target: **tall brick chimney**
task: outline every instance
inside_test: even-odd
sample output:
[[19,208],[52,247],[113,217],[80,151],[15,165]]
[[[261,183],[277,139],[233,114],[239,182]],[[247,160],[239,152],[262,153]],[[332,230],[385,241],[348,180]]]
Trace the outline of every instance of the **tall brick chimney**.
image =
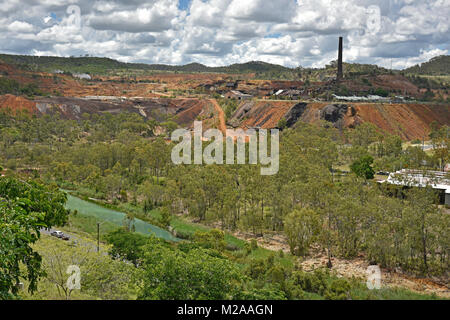
[[342,80],[343,76],[343,64],[342,66],[343,60],[343,37],[339,37],[339,45],[338,62],[338,66],[337,81],[338,81]]

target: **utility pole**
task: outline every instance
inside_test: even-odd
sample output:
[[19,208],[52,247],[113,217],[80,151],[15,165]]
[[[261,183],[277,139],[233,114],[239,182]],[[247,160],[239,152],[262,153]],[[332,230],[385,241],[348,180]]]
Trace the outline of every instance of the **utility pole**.
[[100,234],[100,224],[101,223],[97,222],[97,252],[99,252]]

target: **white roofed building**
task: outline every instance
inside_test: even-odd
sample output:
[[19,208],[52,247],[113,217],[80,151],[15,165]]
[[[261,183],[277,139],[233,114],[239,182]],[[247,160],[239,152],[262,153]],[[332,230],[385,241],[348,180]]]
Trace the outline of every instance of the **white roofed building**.
[[390,174],[386,180],[380,181],[380,183],[387,183],[391,184],[404,186],[409,187],[424,187],[431,186],[433,189],[440,190],[445,194],[445,200],[443,199],[446,205],[450,205],[450,173],[446,172],[436,171],[430,171],[416,170],[404,169]]

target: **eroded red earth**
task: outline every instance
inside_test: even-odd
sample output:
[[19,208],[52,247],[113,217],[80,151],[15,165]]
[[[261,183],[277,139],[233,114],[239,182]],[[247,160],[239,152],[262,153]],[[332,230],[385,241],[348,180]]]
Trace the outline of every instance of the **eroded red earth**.
[[[90,81],[76,79],[68,75],[28,71],[0,62],[0,74],[16,81],[23,85],[33,83],[51,96],[30,99],[7,94],[0,97],[0,109],[8,109],[15,113],[19,110],[26,110],[31,113],[40,114],[57,111],[67,118],[78,119],[82,113],[119,112],[126,111],[137,112],[143,116],[159,120],[170,115],[182,127],[191,127],[194,120],[204,120],[204,127],[216,127],[224,130],[224,116],[217,104],[208,92],[200,94],[191,94],[192,91],[206,85],[215,86],[219,83],[225,84],[236,77],[232,75],[218,74],[158,74],[124,79],[119,77],[94,76],[94,80]],[[435,121],[442,125],[450,125],[450,106],[443,104],[392,104],[370,103],[347,103],[349,108],[343,117],[344,127],[353,127],[363,122],[371,122],[385,132],[398,135],[405,140],[421,139],[429,133],[431,123]],[[232,126],[246,128],[252,127],[273,128],[281,121],[299,101],[279,101],[260,99],[254,100],[241,102],[237,110],[228,121]],[[414,95],[419,93],[418,88],[400,75],[380,75],[372,79],[372,85]],[[301,82],[286,81],[254,80],[250,73],[245,80],[238,82],[238,89],[245,90],[270,88],[276,89],[302,85]],[[309,102],[297,121],[313,123],[321,119],[321,110],[331,103],[319,102]],[[361,89],[361,85],[349,81],[345,84],[350,88]]]

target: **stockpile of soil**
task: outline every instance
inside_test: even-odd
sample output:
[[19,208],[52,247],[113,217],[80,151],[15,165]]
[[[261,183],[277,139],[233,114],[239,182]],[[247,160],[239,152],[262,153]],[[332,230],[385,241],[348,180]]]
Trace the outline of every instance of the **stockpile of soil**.
[[196,119],[201,119],[210,122],[210,126],[214,126],[215,120],[219,117],[210,100],[192,99],[130,99],[115,97],[96,97],[92,98],[60,97],[43,97],[37,98],[33,101],[25,98],[7,94],[0,97],[0,110],[7,110],[15,115],[18,110],[26,110],[31,114],[37,114],[37,115],[58,113],[62,118],[69,119],[80,119],[83,113],[89,114],[130,112],[137,113],[147,118],[153,118],[159,121],[164,121],[169,116],[174,116],[173,120],[183,127],[191,127]]
[[[449,105],[425,104],[396,104],[362,103],[331,104],[327,103],[308,103],[304,108],[292,101],[253,101],[242,103],[232,118],[233,124],[242,128],[251,127],[274,128],[283,117],[293,120],[292,109],[296,104],[300,108],[297,113],[301,113],[296,122],[301,121],[309,123],[314,123],[320,120],[326,120],[332,122],[338,129],[352,128],[364,122],[369,122],[379,127],[380,131],[398,135],[404,140],[421,139],[429,134],[431,123],[435,121],[441,125],[450,125],[450,109]],[[296,125],[290,121],[289,126]]]
[[250,102],[243,102],[233,116],[231,121],[237,120],[242,121],[240,126],[244,128],[248,127],[275,128],[278,124],[278,123],[291,108],[291,107],[297,103],[290,101],[255,101]]
[[408,140],[421,139],[428,135],[430,130],[430,125],[434,120],[441,125],[450,125],[450,108],[446,105],[403,104],[356,104],[355,107],[358,116],[365,122],[371,122],[377,126],[385,132],[398,135],[404,140]]
[[[401,75],[387,74],[381,74],[383,75],[372,76],[368,76],[360,78],[348,80],[343,79],[342,85],[354,92],[368,91],[373,90],[380,88],[387,90],[389,92],[393,92],[399,96],[406,95],[416,97],[420,96],[420,89],[405,77]],[[366,78],[365,82],[361,81]]]
[[17,114],[17,112],[24,110],[30,114],[34,114],[38,113],[35,102],[34,102],[23,97],[16,96],[8,94],[0,96],[0,110],[10,112],[13,114]]
[[182,126],[191,126],[193,123],[202,112],[207,102],[195,99],[190,100],[183,100],[179,102],[178,106],[180,107],[179,111],[176,115],[175,121]]

